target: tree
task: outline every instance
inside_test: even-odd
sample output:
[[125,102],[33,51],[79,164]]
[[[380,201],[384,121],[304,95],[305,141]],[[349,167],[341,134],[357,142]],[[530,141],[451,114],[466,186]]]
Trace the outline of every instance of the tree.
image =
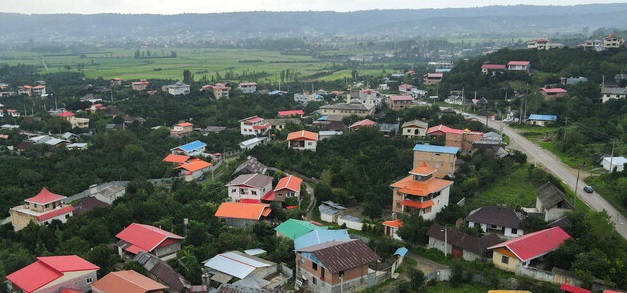
[[423,288],[425,281],[425,277],[424,273],[420,270],[418,269],[412,268],[409,273],[410,280],[409,283],[411,287],[412,287],[414,291],[412,292],[421,292]]
[[193,81],[193,76],[190,70],[189,69],[185,69],[183,72],[183,82],[186,83],[192,83]]

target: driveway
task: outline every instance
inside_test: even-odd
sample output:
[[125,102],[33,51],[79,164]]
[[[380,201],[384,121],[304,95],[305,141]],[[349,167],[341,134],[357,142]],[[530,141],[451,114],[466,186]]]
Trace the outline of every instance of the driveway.
[[502,132],[510,138],[510,148],[516,149],[528,155],[528,162],[544,167],[548,171],[562,180],[571,190],[575,190],[577,196],[576,200],[580,200],[592,209],[596,211],[606,211],[614,223],[616,231],[624,238],[627,239],[627,219],[621,214],[602,197],[596,191],[590,194],[586,193],[582,190],[586,183],[582,180],[587,176],[581,171],[578,184],[577,182],[577,170],[570,167],[562,163],[555,155],[535,144],[519,134],[517,129],[510,128],[508,125],[498,121],[486,121],[485,117],[482,117],[470,114],[470,117],[477,119],[480,122],[487,125],[492,128]]

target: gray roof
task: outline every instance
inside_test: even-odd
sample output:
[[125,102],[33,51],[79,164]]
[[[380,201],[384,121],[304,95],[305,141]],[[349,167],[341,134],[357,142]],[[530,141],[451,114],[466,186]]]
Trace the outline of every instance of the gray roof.
[[608,94],[623,95],[627,95],[627,88],[615,87],[603,87],[601,91],[601,94]]
[[238,186],[243,185],[255,188],[260,188],[264,187],[272,182],[272,177],[256,173],[254,174],[247,174],[241,175],[236,178],[227,184],[227,186]]
[[369,109],[364,105],[360,103],[359,104],[355,103],[348,104],[344,103],[338,103],[340,104],[325,105],[320,107],[320,109],[324,109],[345,110],[357,110],[368,111]]
[[485,206],[474,210],[470,212],[465,221],[483,224],[502,226],[501,227],[519,228],[521,223],[524,218],[522,214],[517,212],[513,209],[509,207],[505,206]]
[[176,292],[188,292],[191,287],[191,283],[167,264],[155,256],[141,251],[133,259],[139,263],[159,281],[165,284]]
[[409,127],[409,126],[413,126],[425,128],[428,128],[428,123],[423,121],[417,120],[411,120],[413,121],[408,121],[403,123],[402,126],[402,128]]
[[256,159],[255,157],[251,157],[237,167],[233,173],[233,175],[240,173],[240,172],[244,173],[259,173],[263,174],[267,171],[267,167]]
[[477,254],[482,255],[487,251],[487,247],[495,245],[502,242],[499,237],[494,234],[489,234],[482,237],[478,237],[458,231],[453,228],[449,227],[446,229],[447,237],[444,237],[445,227],[435,223],[430,228],[426,234],[430,237],[442,241],[446,240],[449,244]]
[[212,270],[218,271],[231,276],[243,279],[250,275],[254,271],[259,268],[275,266],[275,263],[237,251],[232,251],[216,255],[216,256],[204,262],[204,266]]
[[278,118],[274,119],[265,119],[264,121],[271,124],[273,126],[279,125],[283,125],[288,123],[297,124],[301,124],[301,120],[297,118]]
[[397,123],[380,123],[379,126],[379,131],[388,133],[386,132],[398,131],[399,127],[399,124]]
[[573,205],[562,191],[560,190],[549,181],[535,190],[538,199],[541,203],[544,209],[550,209],[555,207],[559,208],[574,209]]
[[380,257],[373,251],[361,240],[350,240],[346,241],[328,242],[300,249],[301,252],[311,252],[318,260],[321,264],[334,274],[345,270],[354,268],[376,261],[380,260]]

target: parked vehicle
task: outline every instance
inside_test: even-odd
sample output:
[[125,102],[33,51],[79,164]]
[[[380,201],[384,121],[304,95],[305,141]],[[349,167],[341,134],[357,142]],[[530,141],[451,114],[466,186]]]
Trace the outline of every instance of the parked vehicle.
[[583,187],[583,190],[587,193],[593,193],[594,191],[592,187],[590,186],[587,186]]

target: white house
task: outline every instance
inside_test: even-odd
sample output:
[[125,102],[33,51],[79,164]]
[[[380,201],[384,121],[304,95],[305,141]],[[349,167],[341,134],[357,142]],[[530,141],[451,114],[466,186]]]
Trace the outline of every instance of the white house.
[[189,156],[196,156],[201,154],[205,152],[206,144],[202,142],[197,140],[198,141],[191,142],[184,145],[173,148],[170,150],[172,154],[181,154]]
[[255,82],[244,82],[246,83],[241,83],[238,85],[238,89],[243,92],[241,93],[248,94],[253,93],[257,91],[257,83]]
[[469,213],[465,220],[470,228],[478,226],[486,233],[495,233],[503,236],[507,238],[511,238],[524,235],[524,232],[520,225],[524,219],[524,216],[513,209],[505,206],[485,206],[474,210]]
[[240,142],[239,145],[240,149],[244,150],[248,150],[252,149],[258,145],[263,144],[265,144],[267,141],[267,137],[256,137]]
[[316,151],[317,142],[319,137],[318,133],[311,132],[304,130],[295,132],[289,133],[287,139],[288,143],[288,147],[298,150],[305,150]]
[[240,124],[240,131],[241,135],[260,135],[264,133],[271,128],[271,124],[266,122],[265,122],[263,118],[256,116],[253,116],[239,120]]
[[627,160],[626,158],[621,156],[622,157],[607,157],[603,158],[602,163],[602,165],[604,169],[609,171],[610,173],[616,171],[621,173],[624,169],[624,165],[627,164]]
[[604,103],[612,99],[616,99],[618,100],[627,98],[627,86],[626,88],[616,87],[607,87],[603,86],[601,90],[601,95],[602,95],[601,99],[602,103]]
[[190,93],[190,85],[184,84],[180,82],[176,82],[175,84],[167,85],[166,87],[168,91],[169,94],[174,96],[181,95],[186,95]]
[[239,176],[227,184],[229,198],[233,201],[249,203],[259,203],[262,198],[273,195],[274,191],[272,187],[272,177],[256,173],[252,174],[245,174]]

